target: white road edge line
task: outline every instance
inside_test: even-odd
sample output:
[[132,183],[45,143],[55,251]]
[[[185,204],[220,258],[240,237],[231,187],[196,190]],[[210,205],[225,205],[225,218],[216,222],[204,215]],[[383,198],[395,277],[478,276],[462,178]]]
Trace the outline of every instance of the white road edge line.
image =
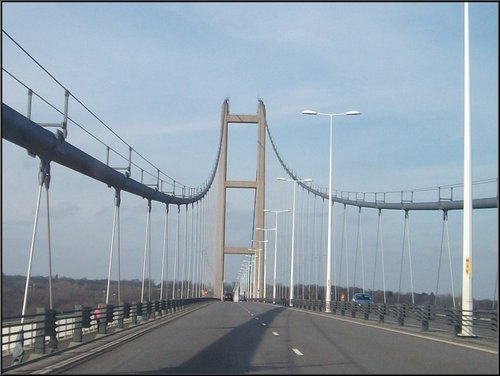
[[[415,337],[437,342],[445,343],[451,345],[470,349],[478,351],[485,352],[493,354],[498,354],[498,351],[494,350],[486,349],[472,345],[466,344],[457,343],[449,340],[429,337],[430,336],[421,335],[416,333],[412,333],[390,328],[382,327],[375,324],[364,323],[339,317],[331,316],[327,314],[316,313],[312,312],[304,312],[310,314],[325,317],[336,320],[348,322],[358,325],[370,327],[381,330],[392,332]],[[301,310],[293,308],[289,308],[298,312],[302,312]]]

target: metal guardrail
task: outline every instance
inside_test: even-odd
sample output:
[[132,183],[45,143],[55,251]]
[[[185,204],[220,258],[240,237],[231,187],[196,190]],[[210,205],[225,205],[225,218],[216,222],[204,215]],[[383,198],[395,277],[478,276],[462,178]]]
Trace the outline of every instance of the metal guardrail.
[[161,300],[142,302],[122,303],[116,306],[103,304],[99,304],[101,319],[96,318],[91,308],[79,305],[75,305],[75,310],[62,312],[43,308],[38,308],[35,314],[2,318],[2,358],[12,355],[12,364],[22,363],[25,351],[30,351],[36,354],[46,354],[58,351],[58,342],[67,339],[77,343],[85,342],[85,335],[91,333],[103,335],[111,333],[112,328],[122,328],[139,324],[144,321],[171,314],[183,309],[192,304],[210,300],[214,298],[191,298],[187,299]]
[[[470,317],[474,334],[479,337],[489,338],[498,340],[498,310],[483,310],[463,311],[457,308],[431,305],[390,304],[361,304],[345,301],[331,301],[331,313],[354,318],[361,317],[365,320],[377,321],[381,323],[391,322],[400,326],[411,326],[420,327],[421,331],[436,330],[448,332],[458,335],[461,331],[463,317]],[[314,311],[325,311],[325,303],[321,300],[292,299],[292,306],[296,308]],[[280,298],[275,300],[274,304],[289,307],[289,300]],[[247,301],[273,304],[273,299],[262,299],[252,298]]]

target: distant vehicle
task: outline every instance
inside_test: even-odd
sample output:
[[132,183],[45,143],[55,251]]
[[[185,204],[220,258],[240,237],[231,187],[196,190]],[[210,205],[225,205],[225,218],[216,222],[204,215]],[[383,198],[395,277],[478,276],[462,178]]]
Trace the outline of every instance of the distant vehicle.
[[233,301],[233,294],[231,292],[227,292],[224,294],[223,301]]
[[244,295],[239,295],[239,301],[247,301],[246,296]]
[[353,295],[352,302],[357,304],[360,305],[369,304],[373,304],[373,301],[370,295],[365,293],[356,293]]

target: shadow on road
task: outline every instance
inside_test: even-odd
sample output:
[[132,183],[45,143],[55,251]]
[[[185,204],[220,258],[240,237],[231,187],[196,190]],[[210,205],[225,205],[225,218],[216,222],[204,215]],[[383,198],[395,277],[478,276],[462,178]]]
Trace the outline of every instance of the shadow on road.
[[[248,322],[240,326],[234,328],[227,334],[188,360],[176,367],[171,367],[148,371],[147,373],[155,374],[186,373],[213,373],[217,374],[226,373],[233,373],[266,372],[274,368],[281,369],[290,365],[288,364],[271,364],[267,367],[257,366],[251,366],[251,361],[267,328],[256,323],[256,320],[249,320]],[[282,307],[276,307],[258,315],[260,322],[271,323],[278,315],[286,309]]]

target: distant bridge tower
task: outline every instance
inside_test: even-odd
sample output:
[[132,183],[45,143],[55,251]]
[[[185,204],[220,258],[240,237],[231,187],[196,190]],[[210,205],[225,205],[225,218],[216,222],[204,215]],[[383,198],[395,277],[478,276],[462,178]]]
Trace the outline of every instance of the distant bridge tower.
[[[257,231],[256,228],[264,228],[265,182],[265,132],[266,120],[264,103],[259,99],[257,115],[229,114],[228,98],[223,103],[221,113],[222,141],[218,169],[218,191],[215,255],[215,297],[223,298],[224,254],[256,254],[256,270],[253,281],[257,297],[263,297],[264,282],[264,261],[263,252],[249,251],[248,246],[240,247],[226,247],[226,188],[255,189],[254,219],[252,233],[254,242],[251,248],[258,249],[264,236],[264,231]],[[257,147],[257,156],[256,179],[252,181],[238,180],[227,180],[227,162],[228,126],[232,123],[258,124]]]

